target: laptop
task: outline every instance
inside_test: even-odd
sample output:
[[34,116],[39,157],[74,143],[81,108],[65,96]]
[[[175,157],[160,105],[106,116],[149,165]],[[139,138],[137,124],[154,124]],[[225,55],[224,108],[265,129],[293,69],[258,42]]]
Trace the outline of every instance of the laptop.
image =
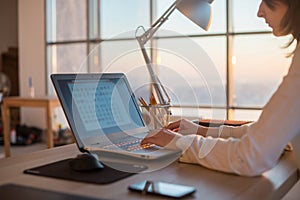
[[117,155],[150,160],[162,158],[168,156],[180,155],[180,151],[169,150],[155,145],[140,145],[141,140],[147,135],[149,131],[143,119],[140,108],[132,91],[125,74],[121,73],[89,73],[85,74],[52,74],[51,79],[69,125],[74,135],[78,147],[81,152],[88,152],[97,154],[99,157],[104,156]]

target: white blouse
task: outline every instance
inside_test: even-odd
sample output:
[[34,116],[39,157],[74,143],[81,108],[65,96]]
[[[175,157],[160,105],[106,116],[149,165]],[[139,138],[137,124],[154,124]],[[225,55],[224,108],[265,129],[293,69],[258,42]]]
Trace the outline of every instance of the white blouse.
[[[190,163],[196,163],[215,170],[247,176],[254,176],[259,175],[275,166],[286,145],[298,134],[300,139],[300,46],[299,44],[295,53],[288,73],[283,79],[282,83],[266,105],[258,121],[249,125],[244,125],[239,127],[221,126],[219,133],[209,132],[206,138],[199,135],[187,135],[180,138],[176,141],[176,146],[184,151],[179,161]],[[300,143],[293,143],[294,150],[296,154],[300,154],[296,149],[300,149]]]

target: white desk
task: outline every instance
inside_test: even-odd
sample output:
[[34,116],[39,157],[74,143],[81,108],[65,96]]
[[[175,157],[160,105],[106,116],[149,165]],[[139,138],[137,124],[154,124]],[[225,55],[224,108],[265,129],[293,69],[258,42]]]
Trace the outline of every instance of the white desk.
[[260,177],[252,178],[242,177],[234,175],[226,174],[206,169],[200,166],[180,163],[176,162],[169,166],[161,170],[148,173],[137,174],[113,183],[104,185],[89,184],[81,182],[77,182],[31,175],[23,174],[23,170],[71,157],[75,157],[79,152],[75,144],[68,145],[44,150],[20,156],[16,156],[4,159],[0,159],[0,185],[8,183],[14,183],[39,188],[86,196],[109,199],[153,199],[155,196],[143,196],[139,194],[128,191],[126,187],[130,184],[138,182],[146,179],[166,181],[181,184],[191,185],[197,187],[197,192],[187,199],[220,199],[224,200],[229,199],[281,199],[286,193],[296,182],[298,178],[296,165],[293,160],[292,153],[286,153],[281,159],[277,166]]

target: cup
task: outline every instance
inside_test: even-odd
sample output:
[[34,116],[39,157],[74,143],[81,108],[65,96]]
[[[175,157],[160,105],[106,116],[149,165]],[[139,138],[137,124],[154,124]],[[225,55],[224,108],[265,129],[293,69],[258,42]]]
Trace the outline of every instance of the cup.
[[158,105],[141,106],[142,114],[144,121],[146,124],[149,130],[159,129],[164,127],[168,125],[170,121],[170,117],[171,113],[170,109],[170,105],[162,105],[156,104]]

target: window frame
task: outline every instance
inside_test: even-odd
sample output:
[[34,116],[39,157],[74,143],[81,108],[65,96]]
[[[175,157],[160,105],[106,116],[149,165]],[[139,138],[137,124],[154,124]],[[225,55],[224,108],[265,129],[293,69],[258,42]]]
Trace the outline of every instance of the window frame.
[[[226,39],[226,86],[225,85],[226,93],[226,101],[225,106],[214,106],[198,105],[200,106],[187,105],[181,108],[214,109],[226,109],[226,119],[234,119],[234,110],[246,110],[261,111],[263,107],[256,107],[234,106],[234,76],[232,60],[231,59],[233,55],[233,37],[241,35],[252,35],[271,34],[271,31],[260,31],[238,32],[234,32],[232,26],[233,16],[231,15],[233,7],[233,0],[226,0],[226,31],[223,33],[212,33],[204,34],[188,35],[184,36],[185,37],[199,38],[202,37],[215,37],[224,36]],[[87,13],[86,17],[87,23],[86,30],[87,28],[87,39],[83,40],[49,41],[46,39],[46,55],[50,54],[48,51],[52,46],[59,45],[65,45],[78,43],[82,43],[86,44],[87,48],[87,57],[89,53],[91,46],[106,41],[129,40],[133,40],[136,38],[102,39],[100,34],[101,30],[100,18],[101,18],[100,12],[101,2],[100,0],[85,0],[87,4]],[[149,0],[150,10],[150,20],[149,24],[151,24],[155,21],[156,17],[157,9],[156,10],[157,5],[156,1]],[[55,4],[50,0],[46,0],[46,18],[53,17],[55,14]],[[46,19],[46,34],[51,34],[54,30],[50,23],[49,25]],[[183,37],[183,36],[161,36],[154,39],[159,40],[177,38]],[[47,57],[46,64],[48,78],[52,70],[51,69],[52,66]],[[52,87],[49,85],[51,84],[48,80],[47,85],[47,93],[51,94]],[[157,55],[152,50],[151,57],[154,61]],[[179,108],[179,105],[172,105],[172,107]],[[91,24],[97,24],[97,27],[92,27]],[[88,66],[87,72],[91,72],[91,70]],[[154,47],[156,43],[151,43],[151,46]],[[93,17],[97,17],[96,21]],[[51,36],[47,35],[46,38]]]

